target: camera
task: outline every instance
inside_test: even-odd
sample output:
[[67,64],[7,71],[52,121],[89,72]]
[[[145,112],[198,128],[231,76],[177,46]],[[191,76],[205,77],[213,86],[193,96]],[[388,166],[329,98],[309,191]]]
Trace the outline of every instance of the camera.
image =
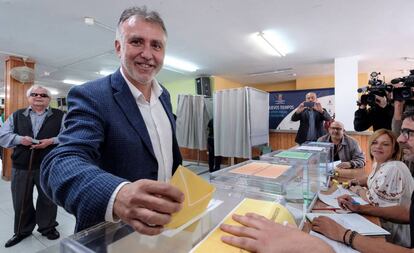
[[414,87],[414,70],[410,70],[410,75],[403,77],[396,78],[391,80],[391,83],[394,84],[403,83],[403,87],[394,88],[393,91],[393,99],[397,101],[405,101],[410,100],[413,96],[413,92],[411,88]]
[[304,102],[304,107],[313,108],[315,103],[313,102]]
[[397,84],[401,82],[405,85],[404,86],[410,87],[414,87],[414,70],[410,70],[410,75],[403,77],[396,78],[391,80],[392,85],[393,84]]
[[379,96],[383,97],[387,95],[387,92],[391,92],[393,90],[393,86],[385,83],[377,77],[382,73],[376,72],[372,72],[370,75],[370,79],[368,83],[368,86],[366,86],[357,90],[358,93],[363,93],[365,94],[361,95],[361,100],[356,104],[361,105],[369,105],[372,107],[376,105],[376,95]]

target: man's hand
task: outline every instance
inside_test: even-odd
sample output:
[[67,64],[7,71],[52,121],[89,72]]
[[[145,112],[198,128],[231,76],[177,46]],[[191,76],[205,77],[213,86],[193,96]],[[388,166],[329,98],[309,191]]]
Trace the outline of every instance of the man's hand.
[[21,138],[21,140],[20,144],[26,146],[31,146],[32,144],[32,138],[29,136],[25,136]]
[[348,169],[352,167],[350,162],[342,162],[336,166],[338,169]]
[[323,113],[323,109],[321,103],[317,102],[315,102],[313,109],[321,113]]
[[[232,235],[230,236],[224,236],[220,239],[226,243],[250,252],[265,253],[292,252],[306,252],[311,253],[316,252],[320,253],[325,252],[333,252],[331,248],[317,238],[313,237],[308,234],[301,231],[299,229],[281,225],[274,222],[262,216],[253,213],[249,213],[244,216],[233,214],[232,219],[244,226],[239,226],[223,224],[219,227],[224,231]],[[297,243],[299,241],[302,243]]]
[[161,233],[164,225],[168,224],[171,219],[171,214],[178,212],[182,208],[181,204],[184,200],[184,194],[177,188],[167,183],[149,180],[139,180],[129,184],[124,185],[117,194],[114,202],[113,211],[114,215],[133,227],[137,232],[148,235],[156,235]]
[[313,219],[312,224],[312,230],[316,231],[333,240],[342,242],[346,229],[339,224],[337,223],[333,220],[329,218],[324,216],[320,216]]
[[302,102],[297,108],[296,112],[294,112],[298,114],[304,111],[305,107],[304,106],[304,102]]
[[53,138],[48,138],[50,139],[45,139],[39,140],[39,144],[32,145],[32,148],[37,149],[43,149],[54,143],[53,140]]
[[382,108],[385,108],[387,105],[387,100],[386,96],[382,97],[382,96],[375,95],[375,100],[376,104]]

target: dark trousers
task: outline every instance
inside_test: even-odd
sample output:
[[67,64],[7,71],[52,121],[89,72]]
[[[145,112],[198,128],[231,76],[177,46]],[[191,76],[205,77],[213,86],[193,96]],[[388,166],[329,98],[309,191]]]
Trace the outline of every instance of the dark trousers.
[[208,154],[209,160],[209,172],[213,172],[219,170],[220,168],[222,156],[214,156],[214,139],[212,138],[208,138],[208,145],[207,145],[209,156]]
[[[12,170],[11,188],[14,211],[15,211],[14,228],[14,234],[31,234],[37,223],[38,227],[38,231],[43,234],[48,232],[58,225],[56,221],[57,211],[57,207],[45,194],[41,188],[40,183],[40,169],[32,170],[30,176],[28,170],[13,169]],[[33,191],[35,185],[38,193],[36,204],[36,209],[34,208],[33,201]],[[22,207],[22,201],[24,197],[27,188],[27,195]],[[20,221],[20,231],[18,231],[19,223]],[[23,207],[23,215],[20,215]]]

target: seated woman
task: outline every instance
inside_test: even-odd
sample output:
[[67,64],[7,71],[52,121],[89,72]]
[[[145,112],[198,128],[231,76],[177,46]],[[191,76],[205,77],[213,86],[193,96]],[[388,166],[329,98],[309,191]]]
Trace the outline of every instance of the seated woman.
[[[390,130],[380,129],[375,132],[370,138],[369,143],[370,156],[373,161],[373,168],[368,177],[350,180],[351,190],[367,201],[372,205],[379,207],[386,207],[399,205],[408,208],[411,203],[411,195],[414,189],[414,181],[408,168],[403,162],[399,161],[401,153],[400,147],[396,137]],[[406,247],[410,246],[410,230],[408,224],[401,224],[381,219],[381,224],[384,229],[388,230],[391,234],[386,240]],[[338,201],[345,199],[349,199],[350,195],[346,195],[339,198]]]

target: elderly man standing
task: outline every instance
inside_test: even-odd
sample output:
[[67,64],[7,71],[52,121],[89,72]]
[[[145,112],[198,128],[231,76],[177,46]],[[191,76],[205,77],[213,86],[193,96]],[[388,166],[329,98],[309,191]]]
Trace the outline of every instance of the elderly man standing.
[[[40,165],[43,159],[58,143],[57,135],[59,134],[62,124],[63,112],[57,109],[50,108],[51,93],[45,88],[40,86],[34,85],[26,92],[30,107],[18,110],[11,115],[0,130],[0,146],[8,148],[14,148],[12,159],[12,173],[11,186],[13,205],[15,213],[14,226],[14,235],[5,245],[5,247],[11,247],[30,235],[37,224],[39,233],[51,240],[59,238],[59,233],[56,229],[57,223],[56,221],[57,207],[45,194],[40,186]],[[33,205],[33,189],[36,185],[38,196],[36,206],[36,211]]]
[[46,193],[58,204],[64,206],[66,210],[76,216],[76,232],[106,220],[112,222],[121,220],[129,224],[137,231],[144,234],[153,235],[161,233],[163,226],[171,221],[171,215],[180,210],[184,197],[182,192],[168,183],[173,173],[182,160],[175,134],[175,125],[169,93],[154,77],[162,69],[166,48],[167,32],[163,21],[157,12],[149,11],[145,8],[132,7],[123,11],[118,23],[115,42],[115,50],[120,60],[120,69],[106,77],[72,88],[68,95],[68,113],[65,120],[65,129],[60,136],[60,145],[47,156],[42,164],[41,184]]
[[318,101],[316,93],[311,92],[306,95],[305,101],[301,103],[293,114],[291,118],[292,121],[300,121],[300,125],[295,139],[296,143],[301,144],[307,141],[315,141],[324,134],[323,122],[332,120],[329,114],[322,106]]
[[338,121],[333,121],[328,129],[329,133],[323,136],[318,139],[319,142],[329,142],[334,144],[334,154],[333,161],[341,161],[341,163],[337,165],[337,168],[342,169],[363,168],[365,165],[365,160],[364,155],[357,141],[353,138],[345,134],[344,127],[342,123]]

